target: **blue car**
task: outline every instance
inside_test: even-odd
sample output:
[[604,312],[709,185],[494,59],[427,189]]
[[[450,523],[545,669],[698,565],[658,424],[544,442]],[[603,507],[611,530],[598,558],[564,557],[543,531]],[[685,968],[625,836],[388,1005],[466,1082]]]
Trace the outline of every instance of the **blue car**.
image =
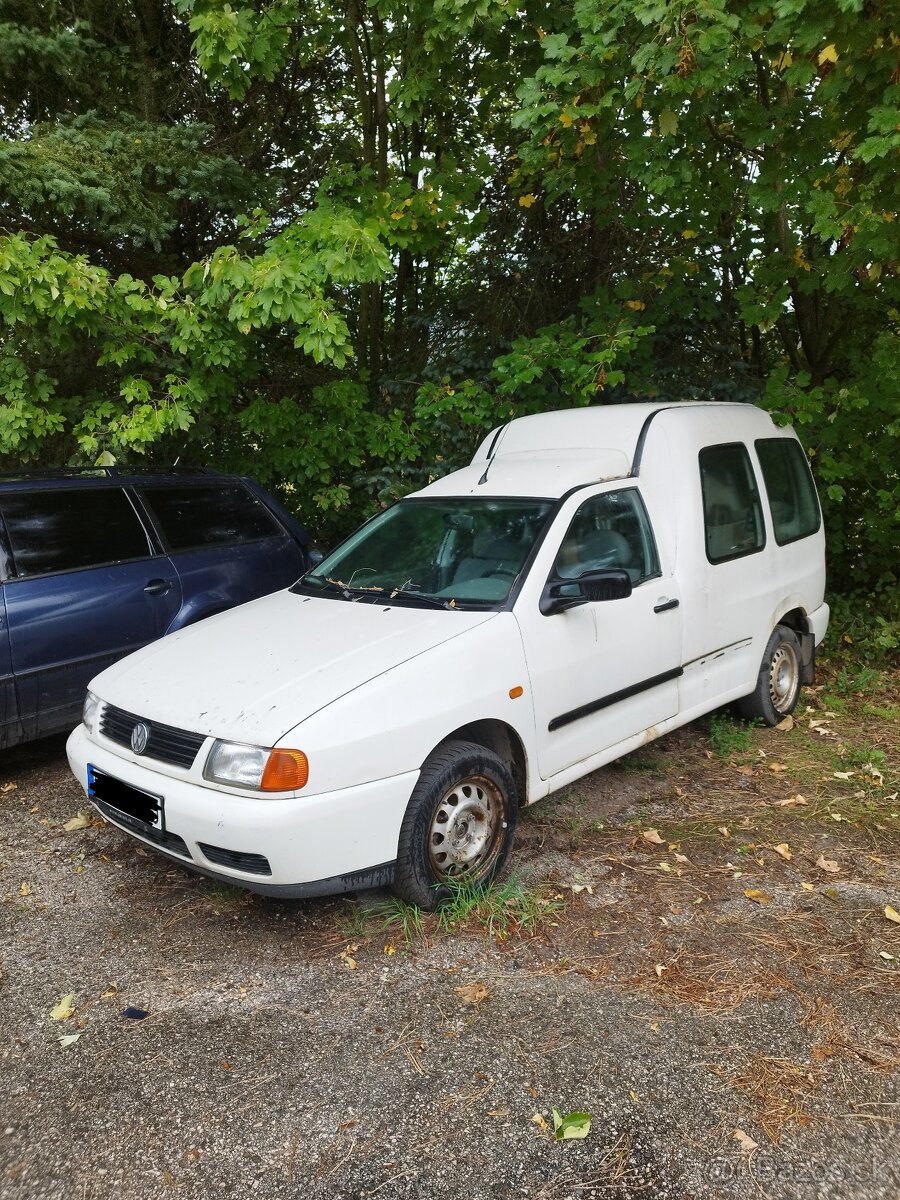
[[60,472],[0,477],[0,748],[70,729],[79,722],[87,682],[113,661],[163,635],[211,615],[290,585],[311,566],[309,535],[269,493],[249,478],[178,469],[159,472]]

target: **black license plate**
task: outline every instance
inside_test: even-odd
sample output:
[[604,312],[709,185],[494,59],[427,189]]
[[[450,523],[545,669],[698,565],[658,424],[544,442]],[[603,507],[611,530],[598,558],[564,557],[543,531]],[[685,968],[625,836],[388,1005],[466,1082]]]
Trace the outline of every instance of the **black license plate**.
[[164,801],[162,797],[145,792],[106,774],[96,768],[91,764],[87,764],[88,794],[91,799],[98,800],[126,815],[156,829],[164,830]]

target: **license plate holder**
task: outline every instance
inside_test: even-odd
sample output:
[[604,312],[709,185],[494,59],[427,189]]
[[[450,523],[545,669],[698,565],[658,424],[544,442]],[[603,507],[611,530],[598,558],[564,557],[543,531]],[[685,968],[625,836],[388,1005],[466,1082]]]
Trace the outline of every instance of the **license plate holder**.
[[162,796],[144,791],[105,773],[89,763],[87,767],[88,795],[90,799],[99,801],[154,830],[165,832],[164,800]]

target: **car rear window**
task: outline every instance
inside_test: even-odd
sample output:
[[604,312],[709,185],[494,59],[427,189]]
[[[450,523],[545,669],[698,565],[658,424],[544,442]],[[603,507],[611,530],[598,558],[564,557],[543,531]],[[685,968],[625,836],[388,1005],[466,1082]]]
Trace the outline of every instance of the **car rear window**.
[[151,551],[145,531],[130,501],[120,488],[96,488],[77,490],[51,490],[5,495],[0,505],[8,534],[16,572],[20,576],[34,576],[148,557]]
[[818,503],[807,459],[799,443],[790,438],[758,439],[755,444],[769,501],[776,541],[781,545],[809,536],[819,530],[820,516]]
[[284,532],[264,504],[240,484],[231,485],[190,487],[159,487],[142,489],[140,493],[151,509],[170,548],[175,551],[247,542],[280,535]]

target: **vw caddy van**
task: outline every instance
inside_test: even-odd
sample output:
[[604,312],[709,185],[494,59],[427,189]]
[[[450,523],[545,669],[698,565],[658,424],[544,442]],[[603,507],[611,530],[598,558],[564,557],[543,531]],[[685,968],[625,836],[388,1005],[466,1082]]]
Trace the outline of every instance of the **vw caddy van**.
[[486,438],[470,464],[379,513],[291,587],[166,637],[107,669],[91,682],[81,723],[67,742],[71,768],[105,819],[192,869],[270,896],[301,897],[389,884],[409,902],[434,908],[459,880],[484,885],[501,869],[511,848],[519,809],[662,734],[730,701],[770,725],[794,710],[801,685],[813,681],[815,650],[826,633],[824,545],[820,511],[806,457],[793,432],[752,406],[706,402],[596,407],[516,418]]

